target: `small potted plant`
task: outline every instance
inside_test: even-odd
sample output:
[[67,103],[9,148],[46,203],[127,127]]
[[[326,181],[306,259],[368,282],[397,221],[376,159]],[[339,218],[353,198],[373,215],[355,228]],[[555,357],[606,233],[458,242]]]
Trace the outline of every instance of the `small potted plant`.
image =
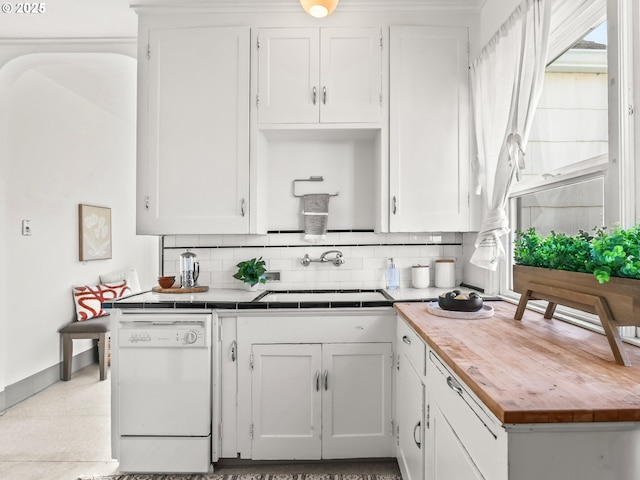
[[262,284],[266,283],[266,278],[265,274],[266,270],[265,266],[266,262],[261,258],[255,258],[245,261],[240,262],[237,264],[238,270],[233,276],[235,278],[245,283],[247,290],[253,291],[257,290],[258,284]]

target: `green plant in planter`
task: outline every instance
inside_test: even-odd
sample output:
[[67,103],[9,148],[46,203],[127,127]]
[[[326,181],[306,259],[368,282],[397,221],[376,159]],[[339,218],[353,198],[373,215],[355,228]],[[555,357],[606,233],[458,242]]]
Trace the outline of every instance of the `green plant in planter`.
[[598,230],[591,243],[592,251],[589,267],[601,284],[608,281],[611,276],[631,278],[640,278],[640,224],[627,230],[616,228],[610,233],[606,233],[605,229]]
[[266,279],[265,275],[266,269],[265,267],[266,263],[261,257],[257,259],[255,258],[249,260],[240,262],[237,264],[238,270],[233,276],[235,278],[249,284],[251,287],[259,283],[266,284]]
[[514,259],[516,263],[521,265],[578,272],[593,273],[600,283],[608,282],[611,276],[634,278],[640,279],[640,224],[627,230],[616,228],[609,234],[605,228],[594,228],[595,236],[581,230],[577,235],[571,236],[561,233],[551,232],[547,237],[542,237],[536,233],[535,228],[531,228],[525,232],[518,231],[514,244]]
[[577,236],[569,236],[563,233],[557,233],[553,231],[546,237],[542,237],[536,233],[535,228],[531,228],[526,232],[517,232],[517,237],[515,241],[514,258],[517,264],[553,269],[583,272],[587,272],[587,262],[591,259],[589,242],[593,239],[587,232],[581,231]]

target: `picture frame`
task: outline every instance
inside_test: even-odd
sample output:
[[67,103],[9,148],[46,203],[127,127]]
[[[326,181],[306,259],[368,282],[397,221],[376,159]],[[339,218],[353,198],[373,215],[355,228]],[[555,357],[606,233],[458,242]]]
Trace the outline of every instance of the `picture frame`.
[[108,259],[112,259],[112,242],[111,209],[107,207],[103,207],[81,204],[78,207],[79,229],[79,260],[84,261]]

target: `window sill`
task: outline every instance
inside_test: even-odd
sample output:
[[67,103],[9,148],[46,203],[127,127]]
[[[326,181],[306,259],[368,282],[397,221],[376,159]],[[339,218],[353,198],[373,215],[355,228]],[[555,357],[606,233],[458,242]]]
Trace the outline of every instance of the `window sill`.
[[[586,329],[600,334],[604,336],[605,334],[604,330],[599,323],[599,320],[597,316],[559,305],[558,305],[554,314],[554,318]],[[529,301],[527,305],[527,309],[534,311],[538,313],[544,314],[548,302],[539,300],[534,301]],[[518,304],[521,296],[512,290],[507,293],[499,296],[505,301],[515,304]],[[640,347],[640,338],[636,337],[620,336],[625,343]]]

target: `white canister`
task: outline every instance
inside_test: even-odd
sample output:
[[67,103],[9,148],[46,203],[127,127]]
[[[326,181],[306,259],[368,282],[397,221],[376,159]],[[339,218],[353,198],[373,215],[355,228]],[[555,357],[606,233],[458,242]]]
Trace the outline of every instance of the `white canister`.
[[455,260],[451,259],[440,259],[435,261],[435,286],[438,288],[452,288],[456,286],[455,277]]
[[428,288],[430,285],[430,267],[427,265],[418,265],[416,266],[412,266],[412,284],[414,288],[419,289]]

